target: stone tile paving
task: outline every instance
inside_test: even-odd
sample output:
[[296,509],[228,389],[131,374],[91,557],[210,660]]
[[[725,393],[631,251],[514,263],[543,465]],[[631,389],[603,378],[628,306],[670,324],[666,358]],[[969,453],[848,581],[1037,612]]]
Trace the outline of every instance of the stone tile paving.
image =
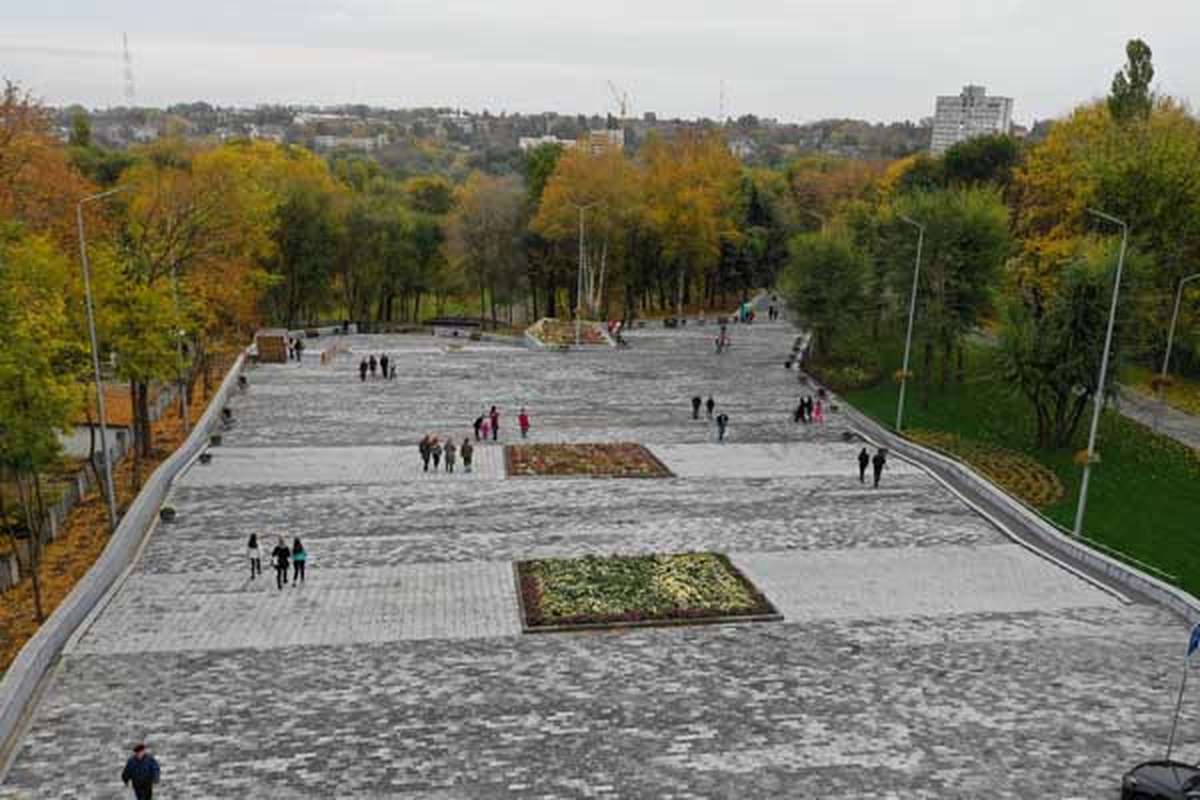
[[[252,370],[250,391],[232,401],[238,421],[210,467],[194,466],[170,496],[181,520],[157,529],[130,577],[63,661],[0,788],[0,797],[120,797],[117,775],[129,742],[147,736],[164,763],[163,796],[492,798],[1057,797],[1112,796],[1123,768],[1162,749],[1176,684],[1183,625],[1156,607],[1123,604],[1014,546],[924,475],[896,465],[879,491],[859,486],[836,412],[824,428],[791,424],[796,376],[781,368],[794,334],[782,324],[734,328],[735,347],[721,358],[709,352],[714,328],[634,332],[632,350],[565,354],[470,346],[451,353],[429,338],[349,337],[356,354],[321,368],[312,347],[305,363]],[[686,549],[730,551],[788,611],[785,623],[562,636],[517,636],[507,562],[520,557]],[[483,405],[503,405],[507,440],[518,403],[532,408],[536,441],[640,441],[659,448],[687,477],[656,481],[500,480],[496,469],[475,477],[417,475],[414,442],[425,432],[462,435]],[[308,586],[277,592],[270,575],[249,586],[243,550],[248,533],[304,537],[312,557]],[[730,445],[710,446],[711,424],[690,419],[689,396],[711,392],[732,417]],[[396,356],[401,379],[360,383],[353,369],[367,349]],[[1198,721],[1190,712],[1182,725],[1184,754],[1200,746]]]

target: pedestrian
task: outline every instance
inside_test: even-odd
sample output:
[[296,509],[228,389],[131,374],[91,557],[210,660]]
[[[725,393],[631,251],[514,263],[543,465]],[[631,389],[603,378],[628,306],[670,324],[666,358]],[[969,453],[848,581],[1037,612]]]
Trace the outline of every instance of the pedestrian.
[[423,463],[423,471],[428,472],[431,456],[431,444],[429,435],[427,434],[420,439],[419,448],[421,459]]
[[394,362],[390,365],[390,371],[388,375],[389,380],[394,380],[396,377],[396,366]]
[[296,360],[299,362],[302,361],[302,356],[304,348],[304,345],[302,340],[297,339],[294,347]]
[[718,433],[718,441],[723,443],[725,436],[728,423],[728,417],[725,413],[721,413],[716,417],[716,421]]
[[368,366],[370,374],[373,378],[376,374],[377,366],[377,360],[373,354],[369,356],[368,362]]
[[823,403],[821,399],[816,399],[815,404],[813,418],[815,423],[822,424],[825,422],[824,418]]
[[709,396],[706,401],[705,405],[707,416],[707,418],[711,420],[713,418],[713,414],[715,407],[715,402],[713,397]]
[[523,439],[527,438],[530,427],[530,419],[526,409],[522,407],[519,412],[518,421],[522,440]]
[[465,472],[472,473],[473,451],[473,446],[469,437],[464,436],[460,451]]
[[807,424],[811,424],[813,420],[813,399],[811,395],[806,395],[804,398],[804,422]]
[[300,540],[297,536],[292,543],[291,554],[293,570],[292,582],[294,587],[305,580],[305,568],[307,557],[306,551]]
[[385,379],[389,378],[389,358],[387,354],[381,354],[379,361],[381,372],[381,376]]
[[858,455],[858,463],[860,475],[860,483],[865,484],[865,474],[867,469],[870,464],[871,458],[867,448],[863,447]]
[[444,446],[445,468],[447,473],[453,473],[455,464],[456,453],[456,449],[453,438],[449,438]]
[[368,370],[368,364],[365,358],[360,362],[359,368],[360,380],[365,382]]
[[288,573],[290,565],[291,553],[286,544],[282,536],[281,536],[272,552],[273,563],[275,568],[277,581],[277,588],[281,590],[283,585],[288,584]]
[[480,440],[481,433],[481,429],[485,422],[485,417],[481,414],[474,422],[474,434],[476,442]]
[[800,398],[796,407],[793,413],[793,421],[797,424],[801,422],[803,418],[804,408],[803,398]]
[[886,451],[881,447],[872,458],[873,475],[874,481],[873,488],[878,488],[882,473],[886,465]]
[[442,454],[442,447],[437,437],[436,436],[431,439],[429,449],[433,463],[433,467],[435,474],[439,469],[441,456]]
[[490,416],[492,438],[495,442],[498,438],[500,414],[497,407],[493,405],[491,408],[489,416]]
[[483,441],[485,442],[489,439],[491,425],[489,419],[486,417],[482,417],[480,425],[480,433]]
[[259,548],[256,534],[252,533],[249,537],[247,548],[247,552],[251,568],[251,576],[252,580],[262,572],[261,567],[261,553]]
[[121,776],[123,785],[132,786],[136,800],[152,800],[153,790],[154,785],[158,783],[160,778],[160,768],[158,762],[147,750],[144,744],[138,743],[133,748],[133,754],[127,761]]
[[691,401],[692,403],[693,419],[699,419],[699,413],[702,403],[702,399],[698,396],[694,396]]

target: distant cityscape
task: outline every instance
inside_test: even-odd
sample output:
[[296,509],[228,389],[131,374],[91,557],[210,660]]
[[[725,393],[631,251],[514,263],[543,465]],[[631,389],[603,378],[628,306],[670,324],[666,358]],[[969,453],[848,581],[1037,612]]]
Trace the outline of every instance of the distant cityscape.
[[817,154],[867,160],[890,160],[926,151],[939,153],[955,141],[980,133],[998,132],[1039,137],[1046,126],[1038,123],[1030,130],[1011,124],[1012,99],[986,96],[983,87],[967,86],[961,95],[937,98],[934,116],[912,121],[878,123],[849,119],[834,119],[794,124],[750,115],[727,119],[723,125],[712,120],[659,119],[652,111],[633,119],[611,115],[568,115],[551,112],[536,114],[474,112],[452,108],[389,109],[359,105],[320,107],[279,105],[250,108],[219,107],[203,102],[173,105],[167,108],[121,107],[94,109],[72,106],[55,109],[58,134],[67,140],[76,117],[86,116],[95,142],[119,149],[173,135],[199,141],[221,142],[244,138],[300,145],[325,154],[341,150],[369,153],[378,161],[397,168],[455,170],[454,166],[501,171],[524,151],[549,142],[571,148],[581,141],[594,151],[611,146],[634,150],[651,134],[671,135],[680,130],[724,127],[732,153],[751,166],[778,166],[801,156]]

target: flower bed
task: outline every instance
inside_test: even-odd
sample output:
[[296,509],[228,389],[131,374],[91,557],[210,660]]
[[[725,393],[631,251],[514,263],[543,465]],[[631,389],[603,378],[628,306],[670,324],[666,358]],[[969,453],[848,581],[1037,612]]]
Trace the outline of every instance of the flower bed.
[[[576,341],[576,328],[574,322],[549,318],[543,318],[529,328],[527,332],[544,345],[549,346],[559,346],[574,345]],[[608,341],[601,329],[599,323],[585,321],[581,323],[579,340],[581,345],[609,345]]]
[[540,444],[507,446],[505,451],[508,476],[576,476],[634,478],[660,478],[672,476],[666,466],[644,447],[634,443],[607,443],[603,444]]
[[945,432],[921,430],[909,430],[906,435],[918,443],[939,449],[961,458],[1007,491],[1035,507],[1042,508],[1058,503],[1064,497],[1064,485],[1053,471],[1030,457],[1002,447],[970,440]]
[[588,556],[572,559],[551,559],[517,562],[516,570],[525,630],[530,631],[651,624],[676,624],[727,621],[782,619],[770,602],[722,553],[691,553],[683,554],[636,556]]

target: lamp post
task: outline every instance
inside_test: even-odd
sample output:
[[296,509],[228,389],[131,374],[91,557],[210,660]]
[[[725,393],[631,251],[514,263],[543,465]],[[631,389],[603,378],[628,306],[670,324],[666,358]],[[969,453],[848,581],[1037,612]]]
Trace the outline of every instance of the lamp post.
[[1120,226],[1122,230],[1122,238],[1107,327],[1096,393],[1093,399],[1093,414],[1089,435],[1088,444],[1073,533],[1077,539],[1081,536],[1086,507],[1091,467],[1094,455],[1098,426],[1104,404],[1107,370],[1119,296],[1119,292],[1128,239],[1128,225],[1123,221],[1111,215],[1092,209],[1087,209],[1088,213],[1104,220]]
[[910,304],[898,402],[896,422],[897,433],[902,432],[904,406],[915,314],[916,300],[919,282],[920,265],[925,231],[925,226],[904,215],[900,215],[900,219],[907,223],[916,227],[919,232],[912,287],[910,297]]
[[86,243],[83,210],[84,204],[102,199],[123,191],[125,187],[118,187],[113,189],[85,197],[77,203],[76,212],[80,249],[82,274],[84,282],[85,298],[98,411],[101,447],[103,452],[104,480],[110,531],[115,532],[117,525],[116,505],[111,465],[111,456],[107,441],[107,426],[103,387],[100,368],[99,353],[90,283],[90,271]]
[[[176,349],[179,365],[177,378],[180,395],[180,409],[183,431],[185,437],[190,434],[189,406],[187,394],[187,384],[184,374],[183,329],[178,329],[176,333]],[[172,290],[174,310],[178,317],[179,310],[177,267],[173,264],[171,272],[172,278]]]
[[1189,282],[1200,279],[1200,272],[1186,276],[1180,280],[1176,294],[1165,353],[1161,371],[1160,378],[1165,380],[1167,374],[1180,307],[1184,288]]
[[589,203],[581,204],[568,200],[568,203],[577,209],[579,213],[579,248],[576,303],[575,312],[575,343],[578,348],[580,344],[581,334],[581,322],[583,282],[583,267],[585,259],[584,232],[584,211],[598,204],[599,200]]

